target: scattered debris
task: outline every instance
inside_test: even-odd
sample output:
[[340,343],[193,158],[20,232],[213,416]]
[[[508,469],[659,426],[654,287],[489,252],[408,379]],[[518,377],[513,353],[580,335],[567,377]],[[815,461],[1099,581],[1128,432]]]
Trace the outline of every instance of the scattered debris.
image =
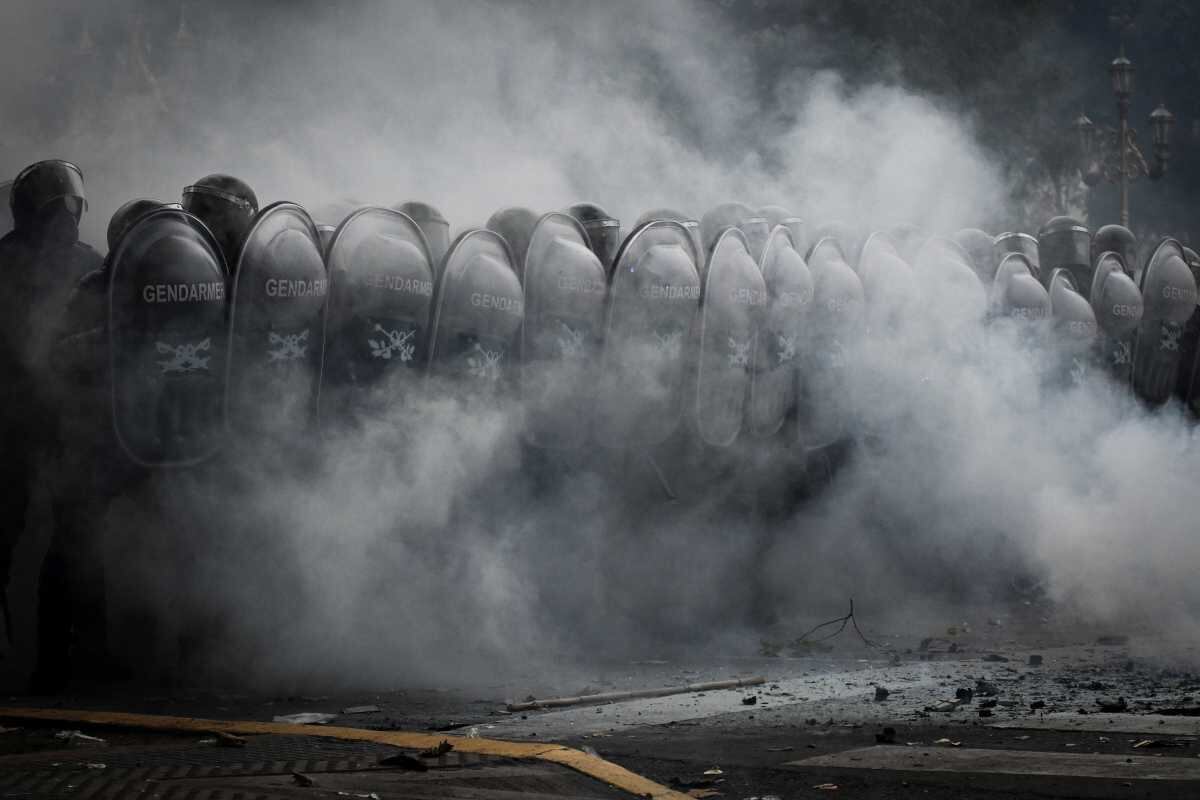
[[84,765],[86,769],[93,770],[103,770],[107,768],[107,764],[96,762],[86,762]]
[[377,765],[388,767],[395,767],[411,771],[424,772],[428,770],[427,765],[419,759],[404,753],[395,753],[382,758],[377,761]]
[[1159,739],[1146,739],[1138,742],[1133,745],[1133,749],[1153,748],[1151,749],[1168,748],[1184,748],[1188,746],[1188,742]]
[[995,663],[1008,663],[1009,659],[1006,657],[995,653],[985,655],[982,660],[986,662]]
[[994,698],[990,699],[981,701],[978,705],[981,710],[993,709],[999,705],[1000,701]]
[[724,774],[723,770],[716,766],[715,766],[705,771],[704,771],[703,775],[709,777],[716,777],[723,776]]
[[313,712],[304,712],[294,714],[277,716],[273,717],[273,722],[303,725],[315,724],[320,725],[326,724],[335,719],[337,715],[333,714]]
[[896,740],[896,732],[894,728],[890,727],[886,727],[880,732],[875,734],[875,741],[879,744],[895,744]]
[[231,734],[218,731],[214,733],[215,739],[214,744],[217,746],[231,748],[245,748],[247,741],[245,738]]
[[994,697],[999,694],[999,690],[996,685],[983,679],[976,679],[975,693],[979,696],[984,697]]
[[691,791],[700,790],[711,789],[716,786],[717,781],[710,779],[706,779],[690,781],[685,781],[677,777],[673,777],[670,782],[670,788],[690,793]]
[[1041,666],[1043,663],[1043,655],[1029,655],[1027,664],[1030,666]]
[[889,690],[881,686],[876,686],[874,698],[876,702],[886,701],[890,694]]
[[1128,710],[1128,705],[1126,701],[1123,697],[1119,697],[1114,700],[1110,698],[1097,698],[1096,703],[1100,708],[1100,711],[1104,713],[1121,713]]
[[377,705],[362,705],[360,706],[354,706],[343,708],[341,713],[344,715],[353,715],[371,713],[377,713],[381,711],[381,708]]
[[291,774],[294,783],[299,786],[307,788],[315,787],[318,785],[315,779],[309,776],[299,772],[293,771]]
[[993,716],[994,713],[992,709],[988,708],[979,708],[978,713],[979,717],[984,718]]
[[962,743],[961,741],[954,741],[948,738],[942,738],[934,741],[934,745],[946,746],[953,747],[960,747]]
[[756,705],[758,699],[757,695],[749,695],[743,697],[741,701],[742,705],[750,706],[752,705]]
[[1106,635],[1104,636],[1100,636],[1096,641],[1096,645],[1103,646],[1123,646],[1128,644],[1129,638],[1127,635]]
[[960,688],[956,690],[955,695],[960,704],[970,704],[973,700],[974,693],[972,689],[968,688]]
[[934,705],[925,707],[924,711],[928,712],[943,713],[953,712],[959,709],[961,703],[955,702],[945,701]]
[[1168,716],[1200,717],[1200,707],[1194,706],[1182,707],[1164,708],[1156,710],[1152,713],[1159,715]]
[[71,744],[107,744],[106,740],[101,738],[85,734],[78,730],[64,730],[55,734],[55,738],[67,741]]
[[437,746],[421,751],[418,755],[422,758],[437,758],[453,750],[454,746],[447,740],[442,740]]
[[1039,700],[1030,703],[1030,709],[1034,711],[1044,709],[1046,705],[1045,701]]
[[839,787],[837,784],[827,783],[819,784],[812,787],[814,790],[831,791],[835,791],[839,789]]
[[790,746],[781,746],[779,747],[772,747],[766,748],[766,752],[770,752],[774,753],[779,752],[789,752],[794,750],[794,747]]

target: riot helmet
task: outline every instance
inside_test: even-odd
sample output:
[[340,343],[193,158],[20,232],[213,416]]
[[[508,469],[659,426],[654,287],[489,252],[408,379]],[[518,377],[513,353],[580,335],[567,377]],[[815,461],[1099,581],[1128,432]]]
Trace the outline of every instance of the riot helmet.
[[706,255],[710,253],[720,235],[729,227],[736,227],[745,234],[751,257],[757,262],[765,248],[770,231],[766,218],[744,203],[736,202],[728,202],[714,207],[702,217],[700,225],[701,233]]
[[438,266],[449,247],[450,241],[448,221],[435,206],[419,201],[409,201],[393,206],[395,210],[405,214],[415,221],[423,233],[429,246],[433,266],[436,274],[438,270]]
[[1005,232],[998,235],[994,240],[995,258],[999,265],[1009,253],[1017,253],[1024,256],[1030,272],[1035,278],[1040,280],[1041,272],[1041,264],[1038,246],[1038,240],[1030,234],[1019,232]]
[[993,248],[993,238],[981,229],[975,228],[964,228],[954,233],[950,238],[955,242],[967,253],[971,265],[985,285],[989,285],[994,278],[996,269],[998,265]]
[[861,238],[853,226],[841,220],[834,220],[819,226],[812,236],[812,241],[817,242],[825,238],[830,238],[836,241],[848,264],[857,264],[862,244]]
[[533,230],[539,219],[537,214],[525,207],[510,207],[499,210],[490,216],[485,226],[487,230],[494,232],[503,238],[511,251],[516,273],[521,274],[530,243]]
[[765,219],[769,228],[773,230],[777,226],[781,225],[788,229],[792,236],[793,243],[797,253],[805,253],[807,249],[807,234],[805,224],[802,218],[794,214],[790,210],[778,205],[768,205],[758,209],[757,214]]
[[1048,221],[1038,232],[1038,248],[1041,263],[1044,267],[1043,273],[1048,274],[1057,268],[1065,268],[1070,272],[1075,286],[1081,289],[1085,287],[1090,288],[1092,275],[1092,263],[1090,251],[1091,239],[1089,230],[1079,221],[1067,216],[1057,216]]
[[78,166],[63,160],[53,159],[36,162],[22,170],[12,182],[10,190],[10,205],[14,227],[19,230],[35,231],[59,239],[78,239],[78,225],[87,206],[82,174]]
[[109,252],[115,251],[124,235],[136,222],[149,213],[158,209],[175,205],[152,199],[143,198],[128,201],[118,208],[111,218],[107,230],[106,238]]
[[1091,241],[1091,257],[1094,265],[1102,253],[1111,252],[1121,259],[1123,268],[1128,275],[1133,276],[1137,270],[1137,241],[1133,232],[1124,226],[1116,224],[1107,224],[1097,229]]
[[327,257],[332,240],[337,228],[335,225],[321,223],[317,223],[316,228],[320,241],[322,253]]
[[566,213],[581,223],[588,235],[591,248],[604,266],[607,272],[611,272],[618,249],[621,243],[621,222],[596,204],[588,202],[580,202],[566,209]]
[[242,243],[251,226],[258,211],[258,200],[252,188],[243,181],[230,175],[212,174],[183,189],[182,205],[184,210],[198,218],[207,226],[219,244],[230,272],[235,268]]
[[698,269],[702,269],[705,258],[702,238],[700,221],[682,212],[668,208],[658,208],[643,213],[637,219],[634,226],[635,230],[650,222],[664,220],[678,222],[686,229],[692,242],[696,261]]

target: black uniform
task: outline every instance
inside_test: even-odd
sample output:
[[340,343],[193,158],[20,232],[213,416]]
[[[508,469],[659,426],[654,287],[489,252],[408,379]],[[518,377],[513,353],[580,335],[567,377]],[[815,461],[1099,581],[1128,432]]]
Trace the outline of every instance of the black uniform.
[[[35,472],[40,461],[56,461],[62,454],[58,409],[67,399],[51,365],[56,324],[69,295],[82,276],[99,268],[102,260],[94,250],[78,241],[78,222],[83,209],[82,178],[74,165],[56,161],[38,163],[24,170],[14,182],[11,197],[15,229],[0,239],[0,271],[8,289],[0,298],[0,443],[4,449],[2,487],[0,497],[0,574],[6,590],[15,548],[24,530]],[[55,527],[39,590],[41,601],[55,615],[73,603],[62,587],[74,583],[72,571],[91,569],[99,560],[72,542],[75,525],[59,523],[74,517],[71,498],[52,482]]]

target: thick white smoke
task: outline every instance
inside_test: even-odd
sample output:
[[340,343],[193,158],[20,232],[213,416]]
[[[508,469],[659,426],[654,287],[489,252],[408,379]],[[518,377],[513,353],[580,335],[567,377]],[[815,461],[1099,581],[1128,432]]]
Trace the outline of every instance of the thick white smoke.
[[[784,619],[824,616],[852,594],[879,608],[963,597],[1002,586],[1013,573],[1043,575],[1053,595],[1105,620],[1135,614],[1150,595],[1197,602],[1187,570],[1196,550],[1185,483],[1199,464],[1191,433],[1173,410],[1150,416],[1097,377],[1079,388],[1050,388],[1041,361],[1019,339],[947,310],[964,299],[944,290],[896,331],[877,331],[849,355],[859,378],[848,395],[823,399],[849,408],[873,442],[821,497],[786,519],[763,520],[736,457],[705,456],[710,486],[674,474],[682,499],[670,504],[644,459],[607,453],[567,466],[554,458],[522,466],[516,409],[507,404],[466,407],[439,394],[396,409],[395,418],[332,434],[314,464],[263,455],[236,467],[163,474],[116,504],[108,522],[115,598],[146,602],[187,628],[205,619],[218,668],[239,677],[390,684],[409,679],[479,676],[504,666],[718,638],[740,631],[764,595]],[[728,23],[729,8],[674,0],[651,3],[165,3],[8,5],[0,56],[17,86],[0,90],[0,101],[26,114],[5,129],[0,170],[9,174],[38,158],[62,156],[81,163],[93,198],[84,236],[99,245],[109,213],[132,196],[176,200],[181,187],[210,172],[231,172],[251,182],[263,203],[288,198],[315,209],[343,199],[384,204],[419,198],[440,207],[456,230],[479,224],[502,205],[552,211],[583,199],[597,201],[630,224],[644,209],[669,205],[695,215],[729,198],[791,206],[813,224],[839,218],[868,230],[906,221],[940,233],[1007,217],[1002,171],[976,143],[967,117],[893,83],[849,87],[835,73],[795,67],[768,86],[753,43]],[[167,566],[186,552],[184,582]]]

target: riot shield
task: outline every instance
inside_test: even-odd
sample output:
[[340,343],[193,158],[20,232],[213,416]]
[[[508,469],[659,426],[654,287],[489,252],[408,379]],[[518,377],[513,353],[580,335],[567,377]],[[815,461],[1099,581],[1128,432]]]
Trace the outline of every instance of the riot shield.
[[846,263],[853,266],[858,263],[863,242],[857,229],[852,225],[842,220],[833,220],[820,225],[813,233],[810,239],[814,245],[824,239],[829,239],[835,242],[840,250]]
[[911,265],[916,254],[929,236],[922,229],[913,224],[903,223],[892,227],[887,230],[888,236],[902,259],[907,263]]
[[334,234],[328,253],[329,292],[324,316],[322,364],[317,406],[320,424],[324,427],[362,415],[383,416],[393,404],[419,386],[429,331],[434,284],[429,252],[419,226],[408,216],[386,208],[366,207],[346,217]]
[[699,272],[702,286],[704,278],[704,269],[706,265],[706,255],[699,221],[681,212],[666,208],[658,208],[645,212],[639,216],[634,226],[635,230],[648,222],[659,220],[666,220],[678,222],[688,231],[693,247],[693,259]]
[[769,229],[773,231],[775,227],[781,225],[788,229],[791,235],[793,249],[799,254],[804,254],[808,251],[807,232],[803,219],[781,206],[775,205],[770,205],[759,208],[757,214],[766,220]]
[[656,220],[635,229],[621,246],[610,279],[598,394],[596,436],[598,443],[610,448],[648,448],[661,443],[677,429],[682,409],[686,361],[700,302],[700,281],[688,232],[678,221]]
[[429,354],[430,375],[454,382],[474,397],[489,397],[506,390],[515,376],[510,366],[511,354],[524,318],[524,298],[511,253],[504,239],[494,231],[475,229],[460,234],[447,252],[444,269],[435,301],[433,336]]
[[114,429],[121,447],[131,460],[142,466],[180,466],[198,463],[214,454],[222,442],[222,410],[225,375],[225,269],[218,244],[200,221],[180,209],[166,208],[146,214],[126,233],[111,261],[109,317]]
[[1175,239],[1164,239],[1157,247],[1142,272],[1140,288],[1144,305],[1143,317],[1139,325],[1134,348],[1132,382],[1135,393],[1149,405],[1160,406],[1168,400],[1176,384],[1181,360],[1181,341],[1185,323],[1195,310],[1197,298],[1196,282],[1185,260],[1182,246]]
[[947,342],[958,340],[951,332],[967,324],[984,320],[989,306],[987,289],[980,279],[977,271],[970,266],[970,257],[964,249],[953,240],[940,237],[932,237],[923,244],[914,258],[913,270],[921,286],[923,298],[935,313],[928,318],[942,330],[943,335],[951,335]]
[[307,212],[295,203],[279,202],[260,211],[241,249],[231,295],[225,403],[226,426],[236,436],[301,434],[308,427],[314,408],[314,393],[319,372],[324,304],[328,284],[318,232]]
[[588,245],[586,232],[572,216],[557,212],[544,215],[533,228],[521,278],[525,302],[521,339],[521,392],[525,415],[524,435],[531,444],[542,448],[568,449],[580,446],[589,435],[594,388],[589,380],[599,358],[607,284],[605,269]]
[[11,210],[10,197],[12,184],[11,180],[0,181],[0,237],[4,236],[13,229],[13,219]]
[[1078,385],[1084,383],[1090,368],[1090,354],[1094,348],[1097,336],[1097,325],[1095,315],[1089,303],[1076,289],[1070,270],[1066,267],[1058,267],[1051,271],[1048,291],[1053,332],[1053,346],[1057,357],[1055,367],[1060,383]]
[[893,331],[917,309],[919,293],[913,269],[902,259],[888,235],[877,231],[869,236],[863,246],[856,271],[863,285],[866,323],[875,331]]
[[579,221],[587,233],[589,245],[608,273],[612,271],[617,251],[621,243],[621,223],[598,205],[588,202],[582,202],[567,208],[566,213]]
[[985,232],[976,228],[964,228],[953,234],[952,238],[966,253],[970,257],[969,265],[975,270],[981,281],[985,286],[990,285],[995,276],[995,271],[998,264],[993,245],[993,238]]
[[767,300],[765,284],[757,264],[751,256],[748,237],[737,229],[727,229],[715,242],[709,262],[700,310],[699,355],[697,365],[694,412],[697,432],[703,442],[711,446],[726,447],[733,443],[741,431],[758,331]]
[[796,367],[802,351],[806,322],[813,296],[813,279],[807,265],[795,246],[790,230],[780,225],[773,230],[759,264],[768,296],[767,306],[756,341],[747,414],[747,424],[751,435],[761,438],[775,435],[796,403]]
[[436,280],[439,273],[442,260],[449,246],[449,223],[437,208],[427,203],[419,201],[408,201],[393,207],[398,211],[407,215],[420,227],[429,247],[431,260]]
[[1104,252],[1099,256],[1093,274],[1090,301],[1100,331],[1097,344],[1097,360],[1105,371],[1121,384],[1128,384],[1131,377],[1134,337],[1143,315],[1143,301],[1140,291],[1126,272],[1123,260],[1118,253]]
[[[1195,416],[1200,416],[1200,306],[1196,307],[1185,323],[1181,344],[1181,366],[1177,383],[1177,395]],[[1200,254],[1188,247],[1184,247],[1183,251],[1186,262],[1198,286],[1200,286]]]
[[1041,324],[1048,318],[1050,311],[1049,294],[1032,273],[1030,261],[1020,253],[1009,253],[1001,260],[989,294],[989,315],[994,318],[1008,319],[1021,323]]
[[840,246],[833,238],[827,237],[816,241],[808,261],[814,283],[814,297],[810,319],[809,349],[798,373],[797,433],[800,444],[810,448],[827,447],[851,433],[847,394],[849,390],[848,351],[860,335],[864,303],[864,293],[861,281],[846,261]]
[[513,269],[520,275],[530,243],[530,238],[539,218],[533,211],[523,207],[508,207],[495,212],[487,221],[485,228],[499,235],[507,243],[511,256]]
[[726,202],[711,209],[702,218],[700,222],[701,237],[706,256],[710,257],[718,237],[729,227],[736,227],[745,235],[749,253],[757,262],[765,248],[770,231],[766,218],[745,204],[738,202]]

